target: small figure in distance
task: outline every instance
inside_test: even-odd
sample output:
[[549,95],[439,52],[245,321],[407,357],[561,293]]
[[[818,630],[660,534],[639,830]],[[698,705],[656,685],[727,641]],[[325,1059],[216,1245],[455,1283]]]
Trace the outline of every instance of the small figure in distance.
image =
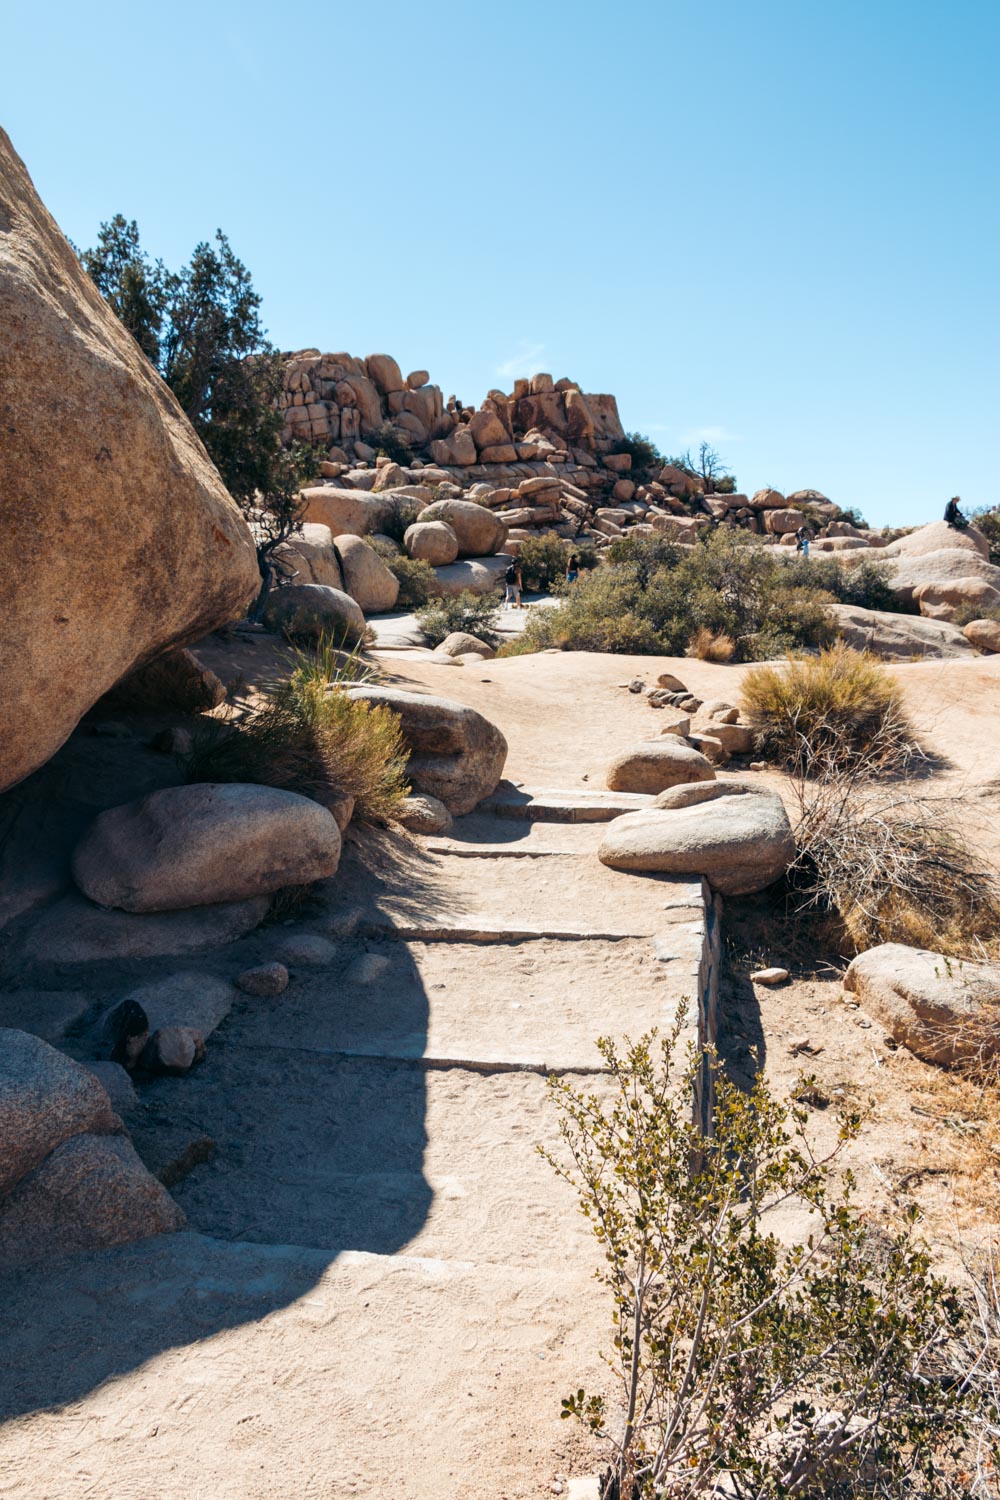
[[808,559],[810,546],[810,535],[806,527],[802,526],[796,531],[796,550]]
[[949,501],[944,512],[944,519],[947,524],[957,529],[962,529],[968,525],[967,520],[962,513],[959,507],[960,497],[954,496]]
[[504,603],[505,607],[521,608],[522,576],[519,562],[514,558],[506,570],[505,577],[505,598]]
[[572,553],[569,557],[566,572],[566,579],[567,583],[573,583],[578,580],[579,572],[579,558],[576,553]]

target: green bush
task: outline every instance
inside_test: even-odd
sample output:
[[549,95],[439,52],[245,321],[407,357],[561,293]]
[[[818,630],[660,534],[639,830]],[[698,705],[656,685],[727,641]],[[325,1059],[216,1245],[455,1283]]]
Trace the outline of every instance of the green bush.
[[971,518],[972,522],[982,533],[986,538],[989,544],[989,561],[995,565],[1000,567],[1000,506],[982,508],[973,512]]
[[614,453],[627,454],[633,459],[629,475],[636,483],[643,483],[656,478],[666,461],[651,438],[638,432],[626,433],[623,440],[617,444]]
[[874,658],[838,643],[817,656],[791,660],[781,666],[761,665],[753,668],[742,678],[742,699],[748,722],[755,728],[759,751],[789,767],[802,764],[804,756],[814,766],[849,765],[862,756],[869,765],[896,758],[902,749],[914,743],[903,708],[902,690],[888,669]]
[[658,538],[616,538],[605,554],[607,561],[568,590],[559,609],[532,612],[525,627],[527,647],[682,656],[701,630],[732,640],[734,661],[757,660],[829,644],[835,636],[828,595],[807,575],[803,578],[754,538],[736,529],[719,528],[690,551]]
[[808,560],[797,555],[785,562],[796,582],[802,584],[810,583],[827,591],[838,602],[864,608],[899,613],[917,612],[918,605],[902,602],[891,584],[892,564],[864,555],[858,561],[843,562],[832,556],[813,553]]
[[371,446],[375,448],[377,454],[384,456],[403,467],[408,467],[413,461],[413,452],[402,433],[391,421],[385,421],[371,440]]
[[420,502],[407,497],[396,496],[392,499],[386,515],[382,523],[382,533],[401,545],[403,544],[405,533],[409,526],[415,523],[424,508]]
[[[609,1464],[600,1487],[604,1500],[657,1500],[736,1496],[751,1500],[939,1500],[991,1492],[996,1449],[992,1322],[970,1318],[959,1289],[933,1273],[914,1205],[884,1225],[860,1203],[839,1158],[863,1125],[858,1115],[842,1114],[837,1145],[821,1150],[806,1135],[807,1107],[775,1097],[761,1074],[747,1093],[727,1078],[711,1052],[683,1051],[683,1008],[668,1038],[599,1042],[610,1085],[599,1096],[559,1077],[549,1078],[549,1093],[560,1114],[562,1148],[542,1155],[574,1189],[601,1251],[596,1278],[608,1296],[609,1338],[604,1359],[612,1374],[613,1397],[579,1388],[562,1402],[562,1416],[581,1421],[602,1444]],[[779,1231],[782,1204],[809,1215],[808,1235],[790,1245]],[[712,1124],[704,1135],[692,1117],[691,1096],[699,1085],[706,1093]]]
[[496,630],[499,602],[495,591],[485,595],[477,595],[467,590],[456,596],[432,600],[416,612],[417,622],[432,646],[440,644],[450,633],[463,632],[473,635],[494,648],[499,644],[500,638]]
[[276,685],[240,718],[212,726],[199,734],[187,766],[189,780],[200,782],[244,782],[268,785],[299,793],[326,805],[347,796],[355,798],[355,818],[381,824],[396,817],[409,790],[406,780],[407,751],[402,738],[399,717],[384,706],[350,699],[344,690],[349,683],[371,677],[355,653],[343,653],[322,637],[315,656],[298,653],[290,677]]
[[400,584],[396,607],[403,609],[413,609],[426,604],[431,597],[436,580],[433,568],[425,559],[413,559],[399,551],[388,542],[372,537],[365,537],[365,541],[377,554]]
[[573,549],[571,545],[550,532],[530,538],[521,542],[518,554],[525,588],[533,590],[546,591],[565,578],[567,563]]

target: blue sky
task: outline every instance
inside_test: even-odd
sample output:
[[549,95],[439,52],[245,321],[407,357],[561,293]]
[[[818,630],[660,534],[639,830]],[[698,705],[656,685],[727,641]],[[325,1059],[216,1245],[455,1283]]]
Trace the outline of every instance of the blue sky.
[[1000,502],[998,338],[1000,4],[995,0],[713,0],[620,0],[619,4],[358,3],[291,7],[240,0],[30,5],[20,0],[5,9],[3,122],[63,230],[83,246],[116,210],[138,220],[147,248],[175,266],[220,225],[253,273],[271,336],[279,346],[390,353],[469,402],[535,368],[617,395],[623,422],[673,452],[708,434],[731,463],[742,487],[817,488],[882,524],[933,520],[954,491],[970,506]]

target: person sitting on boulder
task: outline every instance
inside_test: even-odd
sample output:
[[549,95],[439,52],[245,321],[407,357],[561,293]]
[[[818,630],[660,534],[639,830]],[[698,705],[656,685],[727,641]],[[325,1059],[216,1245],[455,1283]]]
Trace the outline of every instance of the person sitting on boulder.
[[957,529],[962,529],[968,525],[967,520],[962,513],[959,507],[960,497],[956,496],[949,499],[944,515],[944,519],[947,524]]
[[515,559],[509,564],[505,574],[505,607],[509,606],[521,609],[522,578],[520,566]]

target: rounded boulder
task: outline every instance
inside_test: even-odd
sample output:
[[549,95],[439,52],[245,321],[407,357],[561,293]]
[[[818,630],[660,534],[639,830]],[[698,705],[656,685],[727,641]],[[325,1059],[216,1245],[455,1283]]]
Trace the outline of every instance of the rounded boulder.
[[656,808],[629,813],[610,822],[598,852],[601,862],[616,870],[704,876],[715,891],[725,895],[741,895],[761,891],[783,875],[795,857],[795,843],[783,803],[776,793],[747,787],[735,789],[709,802],[672,809]]
[[639,743],[615,758],[608,767],[606,782],[608,790],[656,794],[676,785],[694,782],[708,782],[715,779],[715,773],[708,759],[696,749],[684,743],[675,735],[668,735],[658,740]]
[[341,836],[334,816],[320,804],[291,792],[258,784],[192,784],[169,788],[99,814],[79,842],[72,857],[73,876],[80,890],[98,905],[133,912],[161,912],[239,901],[334,875],[340,859]]
[[332,586],[315,584],[290,584],[272,591],[267,600],[263,622],[270,628],[289,636],[317,637],[326,631],[336,638],[344,636],[361,639],[366,629],[364,615],[356,600],[345,592]]
[[354,600],[365,615],[389,611],[394,607],[399,593],[399,582],[373,549],[359,537],[351,535],[341,535],[335,544],[339,555],[346,593]]
[[458,538],[453,528],[444,521],[417,521],[407,528],[404,537],[404,547],[410,558],[427,561],[432,567],[445,566],[457,560],[459,548]]
[[505,523],[485,507],[469,501],[453,500],[436,501],[419,513],[418,522],[444,521],[454,532],[457,539],[459,556],[466,557],[492,556],[501,550],[506,540],[507,530]]

